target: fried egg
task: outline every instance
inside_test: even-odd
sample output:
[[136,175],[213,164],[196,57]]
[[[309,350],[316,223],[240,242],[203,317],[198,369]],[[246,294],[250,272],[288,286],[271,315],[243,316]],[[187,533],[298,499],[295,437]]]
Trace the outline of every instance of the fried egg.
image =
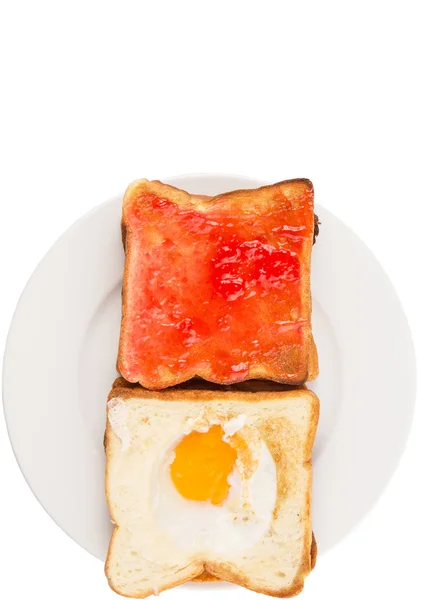
[[276,467],[273,459],[257,428],[246,423],[246,415],[241,415],[231,418],[204,410],[196,419],[187,419],[179,437],[173,440],[163,451],[155,464],[151,486],[151,499],[155,521],[160,530],[170,535],[177,546],[195,553],[214,551],[220,555],[237,549],[242,550],[257,543],[269,528],[276,499]]

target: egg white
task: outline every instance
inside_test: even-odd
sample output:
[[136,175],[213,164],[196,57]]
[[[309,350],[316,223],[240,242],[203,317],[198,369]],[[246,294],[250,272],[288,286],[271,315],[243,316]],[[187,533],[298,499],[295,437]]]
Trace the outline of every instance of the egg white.
[[[259,437],[259,447],[253,449],[254,457],[258,456],[257,466],[251,477],[246,479],[241,472],[241,465],[236,463],[228,479],[230,490],[226,499],[221,505],[185,499],[175,488],[170,472],[170,466],[175,456],[174,450],[183,434],[164,451],[155,466],[153,480],[151,484],[151,500],[153,512],[157,527],[168,534],[179,548],[197,555],[203,552],[216,554],[221,558],[226,552],[241,551],[252,546],[259,541],[269,529],[277,496],[276,467],[272,455],[263,440]],[[226,420],[221,423],[227,436],[239,431],[244,424],[244,420],[234,422]],[[196,424],[190,422],[183,432],[184,435],[193,430],[204,432],[208,430],[210,425]],[[217,421],[212,418],[212,425]],[[246,505],[243,498],[247,498]]]

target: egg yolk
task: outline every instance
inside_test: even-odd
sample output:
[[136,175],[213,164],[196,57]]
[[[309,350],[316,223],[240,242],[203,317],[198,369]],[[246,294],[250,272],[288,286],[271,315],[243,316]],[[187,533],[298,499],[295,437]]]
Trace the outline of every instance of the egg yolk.
[[227,497],[230,486],[228,482],[228,477],[232,470],[238,454],[235,449],[223,440],[224,431],[220,425],[214,425],[206,432],[193,431],[184,437],[175,449],[175,458],[170,467],[171,476],[174,484],[179,493],[188,500],[203,501],[208,501],[216,505],[221,504]]

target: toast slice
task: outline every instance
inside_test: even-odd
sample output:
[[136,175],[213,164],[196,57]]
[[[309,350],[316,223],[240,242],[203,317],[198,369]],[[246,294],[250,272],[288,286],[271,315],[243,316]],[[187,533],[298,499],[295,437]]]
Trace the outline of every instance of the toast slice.
[[212,197],[194,195],[157,181],[139,180],[130,185],[124,197],[122,221],[123,238],[126,254],[123,287],[122,321],[118,359],[118,369],[125,379],[151,389],[160,389],[178,384],[195,376],[220,384],[230,384],[251,379],[267,379],[283,383],[298,385],[315,378],[318,372],[317,355],[311,327],[310,264],[315,231],[312,183],[305,179],[296,179],[252,190],[240,190]]
[[[211,576],[241,585],[255,591],[279,597],[290,597],[300,592],[306,577],[314,565],[316,550],[311,528],[311,453],[318,420],[319,406],[317,396],[305,389],[261,391],[256,383],[254,392],[240,390],[241,386],[226,386],[208,389],[194,388],[193,384],[156,392],[137,387],[119,387],[121,379],[110,393],[107,407],[106,448],[106,495],[112,519],[115,524],[106,563],[106,575],[113,590],[126,597],[144,598],[198,577],[206,579]],[[171,478],[179,446],[191,435],[204,436],[219,424],[225,429],[226,442],[237,448],[238,456],[235,465],[241,476],[238,481],[231,472],[229,495],[219,504],[186,498]],[[202,486],[209,473],[217,473],[213,464],[203,464],[196,485]],[[199,450],[191,454],[193,462],[201,455]]]

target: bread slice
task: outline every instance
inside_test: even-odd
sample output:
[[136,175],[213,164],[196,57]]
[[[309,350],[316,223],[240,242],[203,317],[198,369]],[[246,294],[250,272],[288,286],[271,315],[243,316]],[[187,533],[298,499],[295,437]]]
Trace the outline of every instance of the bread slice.
[[310,264],[314,233],[313,186],[308,179],[295,179],[252,190],[240,190],[212,197],[194,195],[157,181],[139,180],[130,185],[124,196],[122,226],[126,257],[124,274],[122,320],[117,370],[128,380],[150,389],[160,389],[180,383],[196,376],[221,384],[229,384],[250,379],[267,379],[283,383],[298,385],[315,378],[318,372],[317,355],[311,328]]
[[[305,389],[261,391],[258,383],[254,385],[255,392],[240,390],[241,386],[226,386],[212,389],[194,388],[193,383],[159,392],[149,391],[139,387],[120,387],[120,379],[109,395],[106,434],[106,495],[112,519],[115,525],[106,563],[106,574],[111,587],[118,593],[127,597],[144,598],[198,577],[211,576],[244,586],[252,590],[280,597],[289,597],[299,593],[315,561],[316,547],[312,540],[311,513],[311,453],[318,420],[319,406],[317,396]],[[167,459],[185,433],[187,426],[203,430],[203,423],[229,423],[243,421],[248,432],[258,435],[262,441],[261,458],[265,446],[274,464],[273,490],[260,483],[252,494],[252,506],[260,516],[259,507],[273,493],[273,502],[264,524],[255,525],[242,537],[243,530],[218,529],[218,519],[236,519],[241,513],[221,505],[224,512],[218,513],[214,523],[212,513],[207,513],[204,522],[212,528],[202,540],[200,530],[191,530],[190,523],[203,505],[206,512],[210,504],[183,499],[175,490],[161,486],[160,481],[169,481]],[[270,473],[267,464],[261,472]],[[176,502],[187,503],[184,520],[184,505]]]

